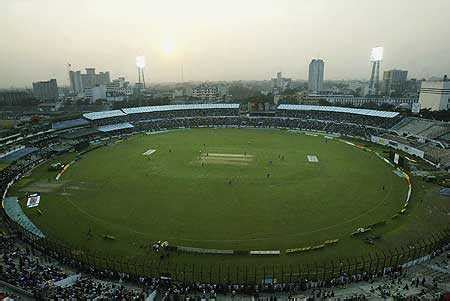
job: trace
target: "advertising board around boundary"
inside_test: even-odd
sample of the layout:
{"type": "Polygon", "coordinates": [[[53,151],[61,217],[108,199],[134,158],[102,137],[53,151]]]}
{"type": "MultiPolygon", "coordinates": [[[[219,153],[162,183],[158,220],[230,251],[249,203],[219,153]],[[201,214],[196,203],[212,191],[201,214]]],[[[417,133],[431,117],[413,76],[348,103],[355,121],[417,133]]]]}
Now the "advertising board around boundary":
{"type": "Polygon", "coordinates": [[[424,157],[424,151],[418,149],[395,141],[371,135],[371,142],[386,146],[388,146],[405,152],[406,153],[419,157],[423,159],[424,157]]]}

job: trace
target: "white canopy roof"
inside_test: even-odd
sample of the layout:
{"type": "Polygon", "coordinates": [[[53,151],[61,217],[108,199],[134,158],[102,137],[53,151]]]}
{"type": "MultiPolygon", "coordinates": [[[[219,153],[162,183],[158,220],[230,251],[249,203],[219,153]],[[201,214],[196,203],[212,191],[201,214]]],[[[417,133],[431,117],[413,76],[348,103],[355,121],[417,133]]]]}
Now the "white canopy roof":
{"type": "Polygon", "coordinates": [[[346,113],[362,115],[368,116],[388,118],[394,118],[400,114],[397,112],[382,111],[366,109],[349,108],[345,107],[327,106],[303,105],[280,104],[277,108],[279,110],[285,110],[308,111],[318,111],[331,112],[346,113]]]}
{"type": "Polygon", "coordinates": [[[127,114],[149,113],[154,112],[172,111],[181,110],[188,110],[211,109],[239,109],[239,104],[231,103],[233,104],[196,104],[174,105],[150,106],[143,107],[125,108],[121,110],[127,114]]]}
{"type": "Polygon", "coordinates": [[[110,110],[112,111],[107,111],[95,112],[87,113],[83,114],[83,117],[89,120],[95,120],[99,119],[115,117],[127,115],[125,113],[120,110],[110,110]]]}

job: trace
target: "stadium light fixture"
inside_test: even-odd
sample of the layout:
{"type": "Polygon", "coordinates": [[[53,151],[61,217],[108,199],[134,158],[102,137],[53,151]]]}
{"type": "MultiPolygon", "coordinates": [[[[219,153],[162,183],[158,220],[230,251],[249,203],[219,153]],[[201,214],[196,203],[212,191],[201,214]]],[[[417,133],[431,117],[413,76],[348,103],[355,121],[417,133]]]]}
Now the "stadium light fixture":
{"type": "Polygon", "coordinates": [[[370,61],[372,62],[381,61],[383,58],[383,47],[376,47],[372,49],[370,57],[370,61]]]}
{"type": "Polygon", "coordinates": [[[137,56],[136,59],[136,65],[137,67],[142,69],[143,68],[144,68],[146,63],[145,62],[145,57],[143,56],[137,56]]]}

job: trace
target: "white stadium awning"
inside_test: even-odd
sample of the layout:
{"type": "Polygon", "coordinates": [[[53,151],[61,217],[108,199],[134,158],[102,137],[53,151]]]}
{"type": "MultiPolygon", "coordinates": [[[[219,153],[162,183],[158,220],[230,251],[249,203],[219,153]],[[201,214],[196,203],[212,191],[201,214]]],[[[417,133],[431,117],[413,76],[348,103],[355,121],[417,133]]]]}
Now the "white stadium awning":
{"type": "Polygon", "coordinates": [[[161,112],[168,111],[187,110],[191,110],[214,109],[239,109],[239,104],[232,103],[234,104],[197,104],[177,105],[173,105],[151,106],[142,107],[126,108],[122,109],[123,112],[127,114],[137,114],[144,113],[161,112]]]}
{"type": "Polygon", "coordinates": [[[382,111],[366,109],[349,108],[345,107],[327,106],[303,105],[280,104],[277,108],[277,110],[283,110],[306,111],[317,111],[330,112],[345,113],[362,115],[369,116],[387,118],[394,118],[400,114],[397,112],[382,111]]]}
{"type": "Polygon", "coordinates": [[[95,112],[87,113],[83,114],[83,117],[89,120],[96,120],[101,119],[114,117],[125,116],[126,114],[120,110],[110,110],[112,111],[107,111],[95,112]]]}

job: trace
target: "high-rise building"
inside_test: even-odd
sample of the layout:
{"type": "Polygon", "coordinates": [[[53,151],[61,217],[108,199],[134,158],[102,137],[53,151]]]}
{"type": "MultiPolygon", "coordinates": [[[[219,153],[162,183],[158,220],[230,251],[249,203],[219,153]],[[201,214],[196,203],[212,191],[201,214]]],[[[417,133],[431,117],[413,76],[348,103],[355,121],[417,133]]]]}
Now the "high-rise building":
{"type": "Polygon", "coordinates": [[[110,83],[110,76],[109,72],[101,72],[96,75],[95,68],[85,68],[86,72],[87,73],[83,74],[79,71],[69,71],[69,76],[70,80],[71,88],[73,92],[78,93],[82,92],[83,90],[93,88],[100,85],[106,85],[110,83]]]}
{"type": "Polygon", "coordinates": [[[100,85],[106,85],[110,83],[110,76],[109,72],[101,72],[97,74],[95,72],[95,68],[86,68],[86,74],[81,74],[81,80],[83,88],[84,89],[92,88],[97,86],[100,85]]]}
{"type": "Polygon", "coordinates": [[[101,99],[102,100],[107,100],[106,87],[105,85],[97,85],[97,86],[85,89],[85,95],[88,99],[89,97],[90,102],[93,103],[97,100],[101,99]]]}
{"type": "Polygon", "coordinates": [[[83,88],[81,78],[81,72],[79,71],[69,71],[70,84],[72,92],[77,93],[77,94],[83,91],[83,88]]]}
{"type": "Polygon", "coordinates": [[[394,69],[392,70],[384,71],[383,76],[383,93],[389,96],[393,95],[397,96],[401,95],[406,91],[407,85],[407,77],[408,71],[402,70],[398,70],[394,69]]]}
{"type": "Polygon", "coordinates": [[[119,77],[119,78],[114,80],[109,84],[106,87],[106,99],[109,101],[122,101],[127,100],[129,96],[133,95],[133,90],[129,82],[123,77],[119,77]]]}
{"type": "Polygon", "coordinates": [[[421,85],[420,93],[419,97],[420,109],[428,109],[432,111],[436,111],[447,110],[450,108],[450,82],[446,75],[442,81],[423,81],[421,85]]]}
{"type": "Polygon", "coordinates": [[[407,80],[406,84],[406,88],[407,94],[412,95],[419,95],[422,81],[424,80],[422,79],[410,78],[412,79],[407,80]]]}
{"type": "Polygon", "coordinates": [[[321,59],[314,59],[310,62],[309,67],[309,72],[308,77],[309,81],[308,88],[310,92],[315,93],[319,93],[323,91],[324,69],[324,61],[321,59]]]}
{"type": "Polygon", "coordinates": [[[49,81],[45,81],[33,82],[33,95],[37,98],[41,100],[56,100],[58,97],[58,88],[56,79],[50,79],[49,81]]]}

